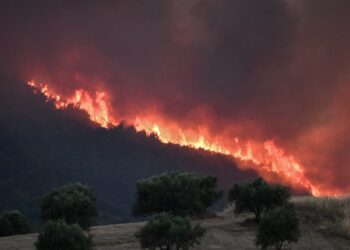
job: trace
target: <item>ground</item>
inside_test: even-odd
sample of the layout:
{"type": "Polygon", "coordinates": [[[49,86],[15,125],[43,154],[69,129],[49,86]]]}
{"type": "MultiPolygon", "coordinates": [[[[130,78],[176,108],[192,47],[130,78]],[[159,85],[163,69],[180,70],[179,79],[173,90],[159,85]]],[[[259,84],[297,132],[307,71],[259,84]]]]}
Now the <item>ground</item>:
{"type": "MultiPolygon", "coordinates": [[[[247,225],[246,221],[247,217],[243,216],[238,217],[227,211],[219,214],[218,217],[200,221],[208,231],[202,241],[201,246],[194,249],[213,250],[218,250],[222,249],[229,250],[257,250],[254,244],[255,238],[255,229],[253,225],[247,225]]],[[[135,223],[121,224],[93,227],[92,229],[96,250],[136,250],[140,248],[134,234],[144,223],[135,223]]],[[[339,237],[335,237],[327,236],[314,230],[314,226],[303,223],[301,225],[302,236],[297,244],[287,245],[283,249],[310,250],[350,250],[350,241],[339,237]]],[[[0,238],[0,250],[34,250],[33,243],[36,238],[36,234],[29,234],[27,235],[4,237],[0,238]]]]}

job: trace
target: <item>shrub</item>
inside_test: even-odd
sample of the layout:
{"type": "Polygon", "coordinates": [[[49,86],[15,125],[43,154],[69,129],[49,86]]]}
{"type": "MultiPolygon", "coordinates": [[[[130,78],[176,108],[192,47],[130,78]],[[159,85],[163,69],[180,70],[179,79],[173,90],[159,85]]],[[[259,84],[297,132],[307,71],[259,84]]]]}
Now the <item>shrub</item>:
{"type": "Polygon", "coordinates": [[[229,201],[235,202],[235,213],[238,214],[245,212],[250,212],[254,213],[256,221],[259,222],[263,213],[275,207],[280,206],[289,201],[290,195],[289,189],[283,186],[279,185],[270,185],[266,183],[263,179],[260,178],[251,183],[241,184],[236,184],[230,189],[229,194],[229,201]]]}
{"type": "Polygon", "coordinates": [[[56,220],[60,219],[65,220],[69,224],[79,224],[83,229],[87,229],[94,221],[97,215],[95,194],[91,188],[87,186],[80,184],[67,184],[59,189],[55,190],[49,194],[44,197],[41,204],[41,215],[43,222],[51,220],[56,220]]]}
{"type": "Polygon", "coordinates": [[[11,210],[13,211],[4,211],[0,216],[0,236],[7,236],[19,234],[25,234],[30,232],[30,226],[27,220],[22,213],[16,210],[11,210]]]}
{"type": "Polygon", "coordinates": [[[167,173],[163,174],[139,181],[137,184],[136,201],[133,207],[133,211],[135,215],[144,215],[156,213],[167,212],[177,215],[188,215],[192,216],[203,212],[221,197],[223,191],[217,190],[217,179],[214,177],[208,177],[200,178],[192,174],[177,172],[172,173],[167,173]]]}
{"type": "Polygon", "coordinates": [[[185,217],[174,216],[164,213],[157,216],[149,222],[142,228],[136,234],[140,241],[142,248],[155,249],[157,248],[165,250],[169,250],[173,248],[178,249],[188,249],[200,243],[200,238],[204,235],[205,229],[198,224],[193,225],[188,217],[184,218],[185,217]]]}
{"type": "Polygon", "coordinates": [[[71,225],[66,224],[62,219],[57,221],[49,221],[44,228],[42,232],[39,233],[37,241],[35,243],[36,250],[92,250],[92,237],[82,230],[77,224],[71,225]]]}
{"type": "Polygon", "coordinates": [[[270,246],[274,246],[276,250],[281,250],[284,242],[286,241],[290,243],[293,242],[297,242],[300,235],[299,225],[299,221],[296,215],[294,207],[290,204],[279,207],[277,207],[265,213],[258,228],[258,231],[256,243],[259,246],[263,249],[265,249],[270,246]]]}

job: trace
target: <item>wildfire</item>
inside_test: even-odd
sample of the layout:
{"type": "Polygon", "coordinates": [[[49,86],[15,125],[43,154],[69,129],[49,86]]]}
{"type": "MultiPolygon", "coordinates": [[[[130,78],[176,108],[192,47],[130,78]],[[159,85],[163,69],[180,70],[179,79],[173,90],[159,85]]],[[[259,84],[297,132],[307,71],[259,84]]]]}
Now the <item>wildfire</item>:
{"type": "MultiPolygon", "coordinates": [[[[304,173],[304,168],[295,160],[293,156],[286,155],[284,151],[276,146],[272,140],[261,143],[252,141],[242,142],[236,137],[232,138],[221,138],[210,135],[204,126],[192,129],[184,129],[175,122],[154,115],[150,116],[143,116],[139,116],[132,119],[123,119],[135,127],[137,131],[145,131],[148,135],[152,134],[156,134],[160,140],[165,143],[172,143],[190,147],[197,149],[202,149],[217,153],[228,155],[240,160],[242,167],[249,167],[253,168],[263,176],[267,177],[272,174],[277,176],[286,184],[296,187],[300,187],[309,191],[314,195],[318,195],[325,194],[308,180],[304,173]]],[[[76,90],[72,96],[61,96],[49,88],[48,84],[29,81],[28,85],[32,87],[35,93],[41,93],[46,97],[48,101],[53,101],[57,109],[63,109],[71,105],[82,110],[86,111],[92,121],[105,128],[113,127],[120,123],[122,119],[117,119],[110,104],[109,97],[106,92],[102,91],[92,94],[83,89],[76,90]]]]}
{"type": "Polygon", "coordinates": [[[29,81],[28,84],[30,86],[34,89],[35,93],[39,92],[43,94],[47,99],[53,101],[57,109],[62,109],[66,108],[70,105],[77,108],[84,110],[87,112],[91,120],[96,123],[105,128],[118,124],[110,112],[109,101],[108,95],[104,92],[96,92],[93,96],[87,91],[83,89],[79,89],[75,91],[73,95],[69,97],[64,97],[52,91],[47,84],[43,83],[38,84],[34,81],[29,81]]]}

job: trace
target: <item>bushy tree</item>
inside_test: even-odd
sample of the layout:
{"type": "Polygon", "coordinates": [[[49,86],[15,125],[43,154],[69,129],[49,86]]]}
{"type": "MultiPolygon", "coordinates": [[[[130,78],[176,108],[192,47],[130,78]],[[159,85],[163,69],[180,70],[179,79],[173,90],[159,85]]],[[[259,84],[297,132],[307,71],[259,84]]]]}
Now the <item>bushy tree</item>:
{"type": "Polygon", "coordinates": [[[140,241],[142,248],[154,249],[158,248],[162,250],[179,249],[187,250],[196,245],[200,243],[200,238],[204,235],[205,231],[203,227],[198,224],[193,225],[188,217],[174,216],[164,213],[158,215],[149,222],[142,228],[136,234],[140,241]]]}
{"type": "Polygon", "coordinates": [[[290,204],[278,207],[266,212],[262,218],[260,225],[259,223],[257,238],[256,243],[261,249],[265,249],[270,246],[274,246],[276,250],[281,250],[284,242],[296,242],[300,236],[299,223],[294,207],[290,204]]]}
{"type": "Polygon", "coordinates": [[[44,222],[51,220],[56,220],[60,219],[65,220],[69,224],[73,224],[78,223],[84,230],[91,226],[97,216],[96,201],[95,195],[93,189],[87,186],[77,183],[75,184],[68,184],[60,188],[55,190],[43,198],[41,204],[41,217],[44,222]]]}
{"type": "Polygon", "coordinates": [[[270,185],[265,182],[261,177],[251,183],[239,184],[234,184],[229,193],[229,201],[234,202],[235,204],[235,213],[251,212],[254,213],[256,221],[259,222],[263,213],[275,207],[280,206],[284,204],[289,200],[290,196],[290,192],[288,188],[280,185],[270,185]]]}
{"type": "Polygon", "coordinates": [[[92,237],[82,230],[77,224],[69,225],[61,219],[56,221],[49,221],[43,229],[43,231],[39,233],[37,241],[35,242],[35,246],[37,250],[92,250],[92,237]]]}
{"type": "Polygon", "coordinates": [[[0,216],[0,236],[7,236],[19,234],[25,234],[30,232],[30,227],[29,223],[22,213],[16,210],[11,210],[13,211],[4,211],[0,216]]]}
{"type": "Polygon", "coordinates": [[[136,201],[133,207],[133,211],[135,215],[144,215],[156,213],[167,212],[177,215],[196,215],[204,211],[221,197],[222,193],[217,187],[217,181],[215,177],[208,177],[200,178],[193,174],[178,172],[171,173],[166,173],[146,179],[137,182],[136,201]]]}

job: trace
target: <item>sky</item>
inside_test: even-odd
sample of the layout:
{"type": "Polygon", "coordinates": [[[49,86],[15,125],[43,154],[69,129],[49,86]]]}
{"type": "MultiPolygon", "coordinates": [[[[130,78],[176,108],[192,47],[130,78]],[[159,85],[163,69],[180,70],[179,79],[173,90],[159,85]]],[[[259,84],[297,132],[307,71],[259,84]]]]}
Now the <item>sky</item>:
{"type": "Polygon", "coordinates": [[[102,91],[107,93],[113,115],[119,119],[132,119],[136,117],[155,117],[167,124],[175,124],[184,129],[200,130],[204,128],[207,134],[214,138],[238,139],[245,142],[250,141],[259,144],[271,140],[301,165],[306,178],[324,192],[342,194],[350,192],[349,148],[350,140],[348,133],[350,126],[350,88],[348,70],[350,62],[349,0],[193,0],[107,1],[33,1],[2,0],[0,4],[0,74],[24,81],[34,80],[48,83],[55,92],[68,96],[78,89],[84,89],[91,92],[102,91]]]}

